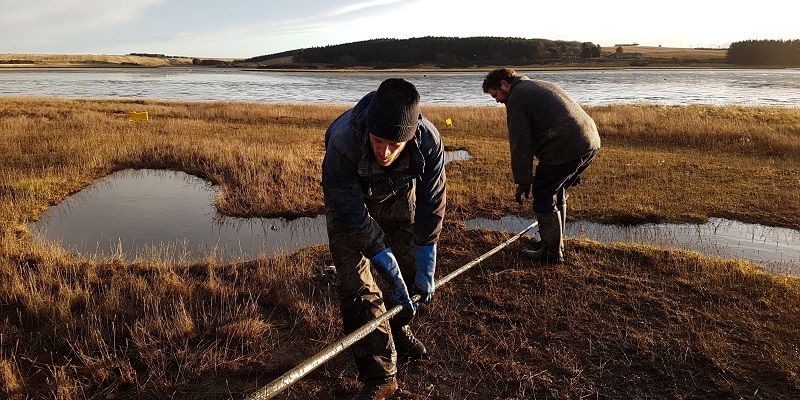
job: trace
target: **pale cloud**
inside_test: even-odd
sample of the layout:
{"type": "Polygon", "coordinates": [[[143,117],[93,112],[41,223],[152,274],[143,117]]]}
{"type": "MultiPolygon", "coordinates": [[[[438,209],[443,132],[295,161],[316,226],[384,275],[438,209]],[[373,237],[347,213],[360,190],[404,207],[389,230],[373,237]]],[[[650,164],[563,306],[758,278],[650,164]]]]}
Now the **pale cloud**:
{"type": "Polygon", "coordinates": [[[348,5],[335,10],[331,15],[341,15],[379,6],[391,5],[392,4],[399,3],[403,0],[373,0],[371,1],[361,2],[348,5]]]}
{"type": "MultiPolygon", "coordinates": [[[[217,31],[185,32],[173,35],[162,42],[172,53],[177,49],[202,49],[225,48],[231,56],[246,57],[306,47],[328,45],[377,38],[404,38],[424,36],[510,36],[585,41],[590,41],[608,46],[619,42],[638,42],[643,44],[673,46],[715,46],[742,39],[742,32],[748,32],[747,36],[756,38],[759,32],[771,37],[781,34],[773,29],[775,24],[763,25],[759,16],[774,12],[777,0],[763,0],[764,7],[746,12],[731,5],[724,6],[690,0],[673,0],[674,5],[658,8],[659,18],[653,18],[653,10],[634,0],[611,0],[605,2],[566,0],[559,2],[522,2],[510,8],[499,11],[482,3],[457,0],[400,1],[396,0],[367,0],[307,9],[296,18],[277,19],[247,26],[223,27],[217,31]]],[[[796,31],[795,37],[800,37],[794,24],[782,24],[785,31],[796,31]]],[[[783,10],[797,9],[797,5],[782,5],[783,10]]],[[[781,16],[796,15],[790,11],[781,16]]]]}
{"type": "Polygon", "coordinates": [[[324,10],[318,14],[294,19],[277,21],[250,27],[239,32],[247,32],[251,34],[267,35],[298,34],[329,32],[334,32],[351,22],[361,20],[365,12],[379,8],[387,15],[393,15],[399,10],[419,2],[404,0],[373,0],[353,3],[332,9],[324,10]],[[385,7],[393,5],[402,5],[399,7],[385,7]]]}
{"type": "Polygon", "coordinates": [[[90,53],[97,51],[99,43],[115,40],[111,37],[124,35],[127,29],[134,27],[141,23],[142,14],[148,9],[169,0],[139,0],[130,2],[101,0],[0,0],[0,9],[4,9],[0,16],[0,38],[8,39],[0,42],[0,52],[21,53],[90,53]]]}
{"type": "MultiPolygon", "coordinates": [[[[401,10],[422,2],[405,0],[374,0],[346,4],[341,6],[317,9],[317,14],[308,14],[307,9],[303,17],[277,20],[245,26],[226,27],[216,31],[193,32],[187,31],[178,32],[160,42],[144,43],[155,47],[156,52],[175,54],[179,53],[186,54],[187,50],[219,47],[225,43],[230,43],[227,47],[230,56],[239,57],[249,57],[299,48],[341,43],[341,33],[345,31],[356,36],[348,36],[348,40],[370,39],[366,36],[361,37],[362,32],[365,36],[370,31],[353,28],[375,15],[393,15],[401,10]],[[248,53],[245,48],[251,49],[248,53]]],[[[193,55],[214,56],[206,51],[193,55]]]]}
{"type": "Polygon", "coordinates": [[[644,44],[672,46],[704,46],[746,39],[781,38],[800,38],[800,26],[795,20],[800,11],[800,1],[764,0],[749,5],[719,1],[673,0],[669,3],[643,6],[640,0],[631,0],[534,2],[530,1],[505,3],[501,6],[481,2],[457,0],[305,0],[301,7],[277,0],[234,0],[227,2],[208,0],[139,0],[127,2],[116,0],[0,0],[0,52],[34,52],[38,49],[73,52],[124,52],[135,51],[203,56],[247,57],[300,48],[379,38],[402,38],[426,36],[504,36],[589,41],[605,45],[635,41],[644,44]]]}
{"type": "Polygon", "coordinates": [[[593,1],[565,0],[557,2],[524,2],[512,3],[502,9],[483,2],[452,0],[431,0],[383,13],[353,19],[339,29],[372,37],[393,37],[402,38],[424,36],[509,36],[586,41],[607,45],[615,43],[636,41],[643,44],[673,46],[695,46],[720,45],[736,40],[769,38],[800,39],[800,25],[795,21],[800,12],[800,1],[762,0],[757,4],[745,4],[720,1],[672,0],[669,4],[647,5],[637,0],[609,0],[601,2],[593,1]]]}
{"type": "Polygon", "coordinates": [[[6,29],[16,26],[21,29],[27,26],[33,26],[40,30],[48,31],[54,33],[61,31],[68,33],[75,33],[128,22],[136,21],[142,12],[148,8],[168,0],[139,0],[131,2],[99,0],[38,0],[26,1],[12,0],[0,2],[3,12],[0,16],[0,23],[6,29]]]}

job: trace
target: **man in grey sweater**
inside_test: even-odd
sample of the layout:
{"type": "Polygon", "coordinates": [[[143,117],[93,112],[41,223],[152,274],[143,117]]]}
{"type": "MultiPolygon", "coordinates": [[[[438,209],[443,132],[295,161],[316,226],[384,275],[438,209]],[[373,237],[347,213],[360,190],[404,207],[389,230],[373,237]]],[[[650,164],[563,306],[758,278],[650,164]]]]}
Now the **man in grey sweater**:
{"type": "Polygon", "coordinates": [[[522,195],[528,198],[533,190],[533,210],[539,223],[541,246],[537,249],[527,249],[522,252],[526,256],[545,263],[563,263],[563,237],[566,220],[566,190],[580,182],[580,176],[592,161],[600,147],[600,138],[593,120],[563,89],[552,83],[517,75],[512,68],[501,68],[489,72],[483,81],[483,91],[491,96],[498,102],[506,105],[513,177],[517,185],[516,200],[522,205],[522,195]],[[533,158],[539,159],[533,174],[533,158]]]}

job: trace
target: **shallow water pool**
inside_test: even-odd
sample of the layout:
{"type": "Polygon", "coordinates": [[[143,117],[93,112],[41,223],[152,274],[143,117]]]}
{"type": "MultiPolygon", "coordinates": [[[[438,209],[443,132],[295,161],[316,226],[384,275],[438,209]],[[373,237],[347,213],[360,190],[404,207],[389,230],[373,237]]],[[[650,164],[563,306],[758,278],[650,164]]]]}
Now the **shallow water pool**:
{"type": "MultiPolygon", "coordinates": [[[[719,218],[710,218],[706,224],[647,224],[631,226],[611,225],[585,221],[567,222],[566,236],[586,238],[604,242],[625,242],[652,245],[664,248],[676,248],[697,251],[714,257],[746,259],[764,265],[770,272],[800,274],[800,231],[784,228],[769,227],[719,218]]],[[[466,221],[467,227],[514,232],[519,232],[532,223],[534,220],[513,216],[506,216],[498,220],[476,219],[466,221]]],[[[538,232],[527,234],[538,239],[538,232]]]]}
{"type": "Polygon", "coordinates": [[[259,256],[272,257],[280,252],[292,252],[314,245],[327,242],[324,216],[298,218],[291,220],[280,218],[233,218],[220,215],[213,204],[216,187],[202,179],[182,172],[161,170],[122,170],[99,179],[86,188],[50,209],[30,227],[39,237],[59,241],[65,249],[86,257],[101,257],[119,254],[128,259],[155,257],[202,259],[211,255],[225,259],[253,259],[259,256]]]}
{"type": "MultiPolygon", "coordinates": [[[[220,215],[213,204],[217,188],[205,180],[181,172],[161,170],[123,170],[99,179],[83,190],[52,207],[37,221],[31,224],[31,230],[39,239],[59,242],[67,250],[85,257],[102,257],[120,255],[129,260],[138,258],[199,260],[210,257],[227,260],[242,260],[274,256],[280,253],[292,253],[310,246],[327,243],[324,215],[289,220],[282,218],[233,218],[220,215]]],[[[750,260],[764,265],[772,272],[800,274],[800,230],[768,227],[712,217],[706,224],[649,224],[634,226],[617,226],[584,221],[567,223],[567,237],[583,237],[605,242],[627,242],[698,251],[712,256],[750,260]]],[[[467,227],[517,232],[528,226],[533,220],[511,216],[499,220],[477,219],[466,221],[467,227]]],[[[469,152],[447,152],[447,162],[470,159],[469,152]]]]}
{"type": "MultiPolygon", "coordinates": [[[[252,259],[262,256],[270,258],[280,253],[292,253],[310,246],[327,243],[327,235],[324,216],[304,217],[288,220],[283,218],[236,218],[219,215],[213,203],[217,188],[209,182],[197,177],[177,171],[143,169],[118,171],[96,181],[86,188],[50,209],[30,227],[38,238],[58,242],[67,250],[85,257],[104,257],[121,254],[126,259],[148,258],[155,259],[187,259],[196,260],[211,257],[228,260],[252,259]]],[[[470,153],[463,150],[445,151],[445,162],[470,160],[470,153]]]]}

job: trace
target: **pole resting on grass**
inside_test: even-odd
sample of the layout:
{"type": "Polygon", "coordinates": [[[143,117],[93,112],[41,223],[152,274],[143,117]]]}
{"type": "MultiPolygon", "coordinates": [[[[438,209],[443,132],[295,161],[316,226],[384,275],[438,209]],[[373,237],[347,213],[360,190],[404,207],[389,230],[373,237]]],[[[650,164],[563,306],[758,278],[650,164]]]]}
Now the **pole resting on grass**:
{"type": "MultiPolygon", "coordinates": [[[[308,359],[262,388],[248,396],[246,400],[262,400],[271,399],[293,384],[373,331],[382,323],[391,318],[402,310],[402,305],[397,305],[338,341],[329,345],[315,355],[308,359]]],[[[493,255],[518,239],[537,225],[537,221],[496,247],[440,279],[436,283],[436,289],[493,255]]],[[[420,300],[420,295],[414,295],[411,300],[416,303],[420,300]]]]}

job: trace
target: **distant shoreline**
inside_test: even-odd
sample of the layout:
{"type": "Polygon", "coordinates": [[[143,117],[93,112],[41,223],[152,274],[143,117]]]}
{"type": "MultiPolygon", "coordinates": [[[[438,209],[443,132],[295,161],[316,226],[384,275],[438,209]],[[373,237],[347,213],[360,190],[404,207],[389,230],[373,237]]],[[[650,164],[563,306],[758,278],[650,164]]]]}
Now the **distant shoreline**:
{"type": "Polygon", "coordinates": [[[533,71],[608,70],[687,69],[790,69],[794,67],[781,65],[744,65],[727,63],[726,49],[672,48],[648,46],[622,46],[618,47],[604,47],[600,57],[588,58],[556,58],[528,64],[507,64],[495,63],[479,66],[452,66],[438,67],[436,63],[429,61],[413,65],[389,66],[360,65],[340,66],[333,64],[296,62],[292,57],[279,57],[255,62],[237,58],[205,58],[139,53],[123,55],[84,54],[22,54],[0,53],[0,70],[51,69],[160,68],[213,69],[276,72],[424,72],[463,72],[486,71],[499,67],[512,67],[516,69],[533,71]]]}
{"type": "MultiPolygon", "coordinates": [[[[642,70],[684,70],[739,69],[800,69],[796,67],[776,66],[749,66],[730,64],[720,64],[716,65],[676,66],[663,65],[647,66],[595,66],[591,67],[571,66],[508,66],[519,71],[593,71],[642,70]]],[[[393,68],[381,69],[359,68],[336,69],[270,68],[241,68],[242,71],[259,72],[308,72],[331,73],[368,73],[391,72],[417,72],[438,73],[461,72],[474,72],[489,71],[495,68],[503,68],[500,66],[489,66],[485,67],[461,68],[393,68]]]]}
{"type": "MultiPolygon", "coordinates": [[[[214,66],[180,65],[153,66],[149,65],[130,65],[99,63],[95,64],[86,63],[66,64],[0,64],[0,71],[7,70],[28,70],[99,69],[157,69],[212,70],[235,70],[253,72],[308,72],[331,73],[373,73],[396,72],[442,73],[463,72],[474,72],[487,71],[504,66],[469,67],[463,68],[411,67],[407,68],[381,68],[363,67],[341,68],[258,68],[239,66],[218,67],[214,66]]],[[[637,66],[608,64],[604,65],[585,66],[575,65],[508,65],[515,69],[525,71],[600,71],[607,70],[611,71],[622,70],[682,70],[715,69],[796,69],[799,67],[725,64],[669,65],[655,65],[637,66]]]]}
{"type": "Polygon", "coordinates": [[[36,63],[24,64],[4,64],[0,63],[0,70],[5,69],[13,70],[14,69],[78,69],[82,68],[89,69],[120,68],[130,68],[134,69],[149,68],[189,68],[182,66],[161,66],[139,65],[108,64],[104,63],[92,64],[83,63],[73,64],[40,64],[36,63]]]}

